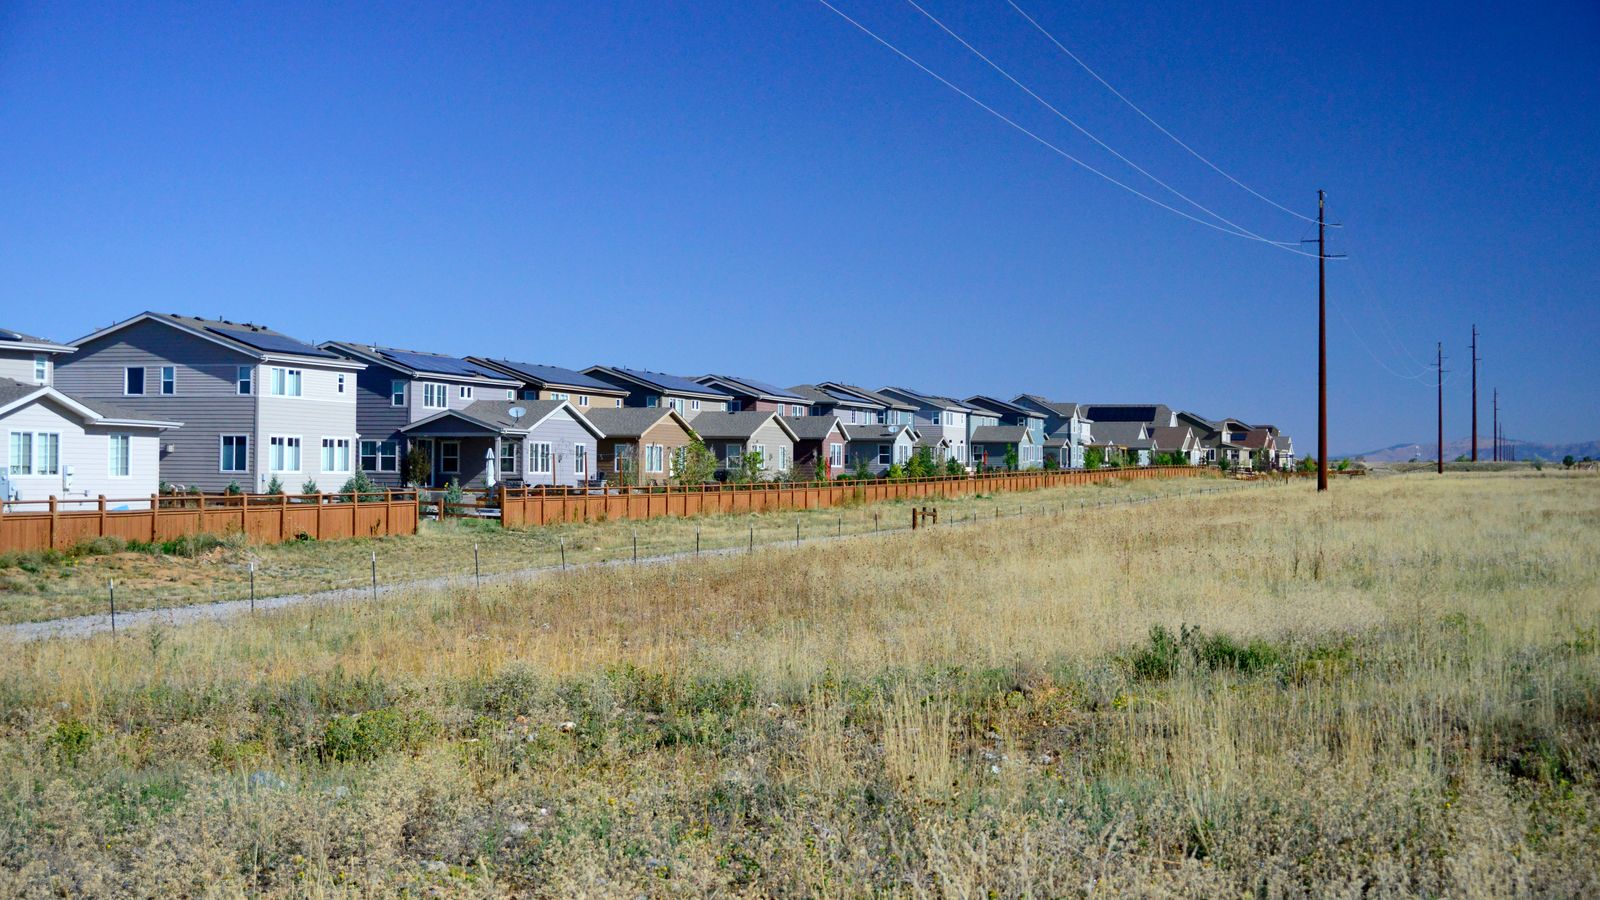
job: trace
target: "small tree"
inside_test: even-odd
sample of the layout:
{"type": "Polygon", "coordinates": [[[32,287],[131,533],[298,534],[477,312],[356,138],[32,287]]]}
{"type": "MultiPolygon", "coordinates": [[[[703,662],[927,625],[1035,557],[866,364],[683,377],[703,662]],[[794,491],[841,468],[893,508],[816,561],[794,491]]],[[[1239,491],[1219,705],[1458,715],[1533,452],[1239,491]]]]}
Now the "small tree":
{"type": "Polygon", "coordinates": [[[1218,457],[1217,463],[1219,470],[1225,473],[1231,468],[1231,463],[1228,457],[1224,455],[1218,457]]]}
{"type": "Polygon", "coordinates": [[[378,492],[378,488],[368,475],[363,471],[358,469],[340,488],[340,494],[347,495],[340,498],[341,502],[349,502],[351,497],[359,497],[360,502],[376,502],[382,500],[382,495],[378,492]]]}
{"type": "Polygon", "coordinates": [[[949,476],[959,476],[964,474],[964,468],[959,460],[952,456],[946,461],[945,468],[945,474],[949,476]]]}
{"type": "Polygon", "coordinates": [[[1048,471],[1055,471],[1060,469],[1059,458],[1056,454],[1047,454],[1044,459],[1043,468],[1048,471]]]}
{"type": "Polygon", "coordinates": [[[700,485],[714,480],[717,464],[716,458],[699,437],[696,437],[680,451],[674,475],[675,482],[680,485],[700,485]]]}
{"type": "Polygon", "coordinates": [[[1566,468],[1572,468],[1576,463],[1574,456],[1570,454],[1563,456],[1562,464],[1566,468]]]}
{"type": "Polygon", "coordinates": [[[890,480],[900,480],[906,477],[905,469],[898,463],[894,463],[889,466],[885,477],[890,480]]]}
{"type": "Polygon", "coordinates": [[[931,448],[923,447],[917,449],[906,465],[906,475],[911,478],[923,478],[932,477],[936,472],[936,465],[932,457],[931,448]]]}
{"type": "Polygon", "coordinates": [[[301,493],[307,495],[321,493],[316,480],[309,477],[301,486],[301,493]]]}
{"type": "Polygon", "coordinates": [[[431,460],[426,450],[420,445],[414,445],[406,452],[405,463],[406,482],[413,488],[419,488],[425,486],[431,479],[431,460]]]}
{"type": "Polygon", "coordinates": [[[1312,456],[1308,456],[1301,459],[1297,465],[1298,469],[1302,472],[1312,472],[1317,470],[1317,459],[1312,456]]]}
{"type": "Polygon", "coordinates": [[[870,480],[873,476],[870,466],[864,454],[857,456],[854,468],[851,476],[857,480],[870,480]]]}
{"type": "Polygon", "coordinates": [[[1337,472],[1344,472],[1349,470],[1351,466],[1351,461],[1347,458],[1343,458],[1338,461],[1335,467],[1337,472]]]}
{"type": "Polygon", "coordinates": [[[284,493],[284,488],[282,483],[278,476],[274,475],[270,478],[264,493],[268,495],[280,495],[284,493]]]}
{"type": "Polygon", "coordinates": [[[1004,466],[1007,471],[1016,471],[1018,467],[1018,454],[1016,445],[1009,445],[1005,453],[1004,460],[1004,466]]]}
{"type": "Polygon", "coordinates": [[[447,509],[451,507],[462,507],[465,503],[465,495],[462,486],[456,478],[451,478],[445,487],[443,504],[447,509]]]}
{"type": "Polygon", "coordinates": [[[226,487],[224,491],[225,494],[231,496],[237,496],[242,494],[243,492],[242,486],[236,481],[231,481],[226,487]]]}
{"type": "Polygon", "coordinates": [[[826,456],[819,450],[813,472],[814,480],[818,482],[824,482],[829,480],[829,468],[826,456]]]}
{"type": "Polygon", "coordinates": [[[1085,468],[1089,470],[1099,469],[1102,465],[1104,461],[1104,453],[1102,449],[1097,447],[1090,447],[1085,450],[1085,468]]]}
{"type": "Polygon", "coordinates": [[[763,454],[759,451],[752,450],[741,457],[736,468],[729,468],[729,480],[734,483],[741,484],[750,484],[763,480],[765,474],[763,468],[764,463],[763,454]]]}

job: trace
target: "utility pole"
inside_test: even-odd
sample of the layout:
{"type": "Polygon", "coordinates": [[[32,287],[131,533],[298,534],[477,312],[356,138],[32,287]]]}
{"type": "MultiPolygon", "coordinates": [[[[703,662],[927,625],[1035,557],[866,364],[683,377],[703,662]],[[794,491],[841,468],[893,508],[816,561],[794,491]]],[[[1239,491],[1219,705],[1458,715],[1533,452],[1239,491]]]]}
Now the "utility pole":
{"type": "Polygon", "coordinates": [[[1327,442],[1327,367],[1326,344],[1326,266],[1327,256],[1325,250],[1325,191],[1318,189],[1319,322],[1318,401],[1318,470],[1317,489],[1320,493],[1328,489],[1327,442]]]}
{"type": "Polygon", "coordinates": [[[1500,459],[1499,429],[1498,416],[1498,391],[1496,387],[1493,391],[1492,412],[1492,460],[1498,462],[1500,459]]]}
{"type": "Polygon", "coordinates": [[[1444,471],[1443,446],[1443,409],[1442,380],[1443,371],[1442,364],[1442,342],[1438,342],[1436,346],[1436,379],[1438,403],[1438,417],[1437,450],[1436,467],[1437,473],[1442,475],[1444,471]]]}
{"type": "Polygon", "coordinates": [[[1471,445],[1470,458],[1475,464],[1478,460],[1478,412],[1476,386],[1477,365],[1480,360],[1477,350],[1477,331],[1474,323],[1472,327],[1472,342],[1471,346],[1472,360],[1471,399],[1471,445]]]}

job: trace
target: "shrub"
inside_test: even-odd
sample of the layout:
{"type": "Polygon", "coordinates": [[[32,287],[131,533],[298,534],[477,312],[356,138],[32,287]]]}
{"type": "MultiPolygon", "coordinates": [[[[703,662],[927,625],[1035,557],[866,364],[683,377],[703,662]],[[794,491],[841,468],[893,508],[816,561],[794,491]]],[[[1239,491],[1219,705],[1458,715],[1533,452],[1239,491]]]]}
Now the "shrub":
{"type": "Polygon", "coordinates": [[[1091,470],[1097,469],[1101,467],[1104,460],[1104,454],[1101,448],[1094,447],[1086,448],[1085,455],[1085,468],[1091,470]]]}
{"type": "Polygon", "coordinates": [[[59,722],[47,739],[47,745],[63,765],[75,767],[92,746],[96,737],[92,727],[75,718],[59,722]]]}
{"type": "Polygon", "coordinates": [[[885,476],[888,480],[900,480],[906,477],[905,469],[898,463],[894,463],[889,466],[885,476]]]}
{"type": "Polygon", "coordinates": [[[714,480],[717,462],[715,457],[702,440],[697,437],[679,451],[674,472],[674,481],[680,485],[697,485],[706,483],[714,480]]]}
{"type": "Polygon", "coordinates": [[[1048,471],[1054,471],[1060,468],[1058,456],[1053,454],[1047,454],[1044,459],[1043,468],[1048,471]]]}
{"type": "Polygon", "coordinates": [[[317,483],[314,479],[307,479],[301,486],[301,494],[311,495],[320,493],[320,489],[317,483]]]}
{"type": "Polygon", "coordinates": [[[275,474],[269,481],[264,492],[267,495],[282,495],[284,492],[283,484],[275,474]]]}
{"type": "Polygon", "coordinates": [[[1018,470],[1019,460],[1017,448],[1015,445],[1009,445],[1005,452],[1003,465],[1007,471],[1014,471],[1018,470]]]}
{"type": "Polygon", "coordinates": [[[414,488],[425,486],[432,478],[431,460],[428,454],[419,444],[409,448],[406,454],[404,468],[407,483],[414,488]]]}
{"type": "Polygon", "coordinates": [[[1563,457],[1562,464],[1566,468],[1571,468],[1575,465],[1576,461],[1573,455],[1568,454],[1563,457]]]}
{"type": "Polygon", "coordinates": [[[322,735],[320,754],[326,760],[347,762],[371,760],[390,752],[417,745],[430,729],[430,721],[421,714],[405,715],[389,706],[350,715],[336,715],[327,722],[322,735]]]}
{"type": "Polygon", "coordinates": [[[949,476],[959,476],[964,474],[964,468],[960,461],[953,456],[946,461],[945,468],[945,474],[949,476]]]}
{"type": "Polygon", "coordinates": [[[462,486],[457,478],[452,478],[446,485],[443,501],[446,507],[459,507],[465,505],[465,495],[462,486]]]}
{"type": "Polygon", "coordinates": [[[224,490],[224,494],[231,496],[243,495],[243,487],[236,481],[231,481],[224,490]]]}
{"type": "Polygon", "coordinates": [[[339,489],[342,495],[347,495],[339,498],[340,502],[349,502],[351,496],[359,496],[360,502],[378,502],[384,499],[382,494],[370,477],[363,471],[358,469],[339,489]]]}

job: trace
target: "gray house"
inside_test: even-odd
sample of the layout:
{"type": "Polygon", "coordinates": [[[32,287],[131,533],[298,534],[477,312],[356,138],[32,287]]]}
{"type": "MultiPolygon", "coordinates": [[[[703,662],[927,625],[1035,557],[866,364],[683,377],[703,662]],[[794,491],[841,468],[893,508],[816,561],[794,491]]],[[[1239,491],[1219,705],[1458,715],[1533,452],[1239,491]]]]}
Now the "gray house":
{"type": "Polygon", "coordinates": [[[810,406],[808,414],[815,416],[834,416],[843,424],[878,424],[885,405],[847,391],[824,389],[821,385],[802,384],[792,386],[786,390],[803,398],[810,406]]]}
{"type": "Polygon", "coordinates": [[[581,412],[594,408],[621,407],[628,392],[609,384],[562,367],[514,361],[509,359],[468,356],[467,361],[521,382],[516,398],[524,400],[565,400],[570,402],[581,412]]]}
{"type": "Polygon", "coordinates": [[[910,460],[918,445],[919,436],[911,426],[901,424],[885,425],[843,424],[843,428],[849,439],[846,449],[846,468],[852,472],[863,466],[875,476],[883,476],[893,463],[903,466],[910,460]]]}
{"type": "Polygon", "coordinates": [[[1044,416],[1045,451],[1047,456],[1054,455],[1060,468],[1082,468],[1085,464],[1085,450],[1093,442],[1092,421],[1081,404],[1048,400],[1035,394],[1020,394],[1011,401],[1015,405],[1035,411],[1044,416]]]}
{"type": "Polygon", "coordinates": [[[857,398],[869,404],[877,413],[876,424],[882,424],[914,426],[914,416],[917,406],[900,398],[877,392],[852,384],[831,381],[818,383],[818,388],[836,396],[857,398]]]}
{"type": "Polygon", "coordinates": [[[1037,468],[1040,463],[1029,464],[1023,461],[1036,461],[1042,458],[1040,447],[1034,444],[1031,432],[1026,426],[1006,425],[981,425],[972,429],[970,440],[976,466],[985,469],[1003,469],[1008,452],[1015,452],[1018,469],[1037,468]]]}
{"type": "MultiPolygon", "coordinates": [[[[1034,469],[1043,466],[1043,448],[1046,435],[1044,414],[1033,409],[985,395],[976,395],[965,400],[966,404],[973,409],[992,415],[1001,426],[1023,427],[1029,435],[1027,441],[1014,441],[1019,469],[1034,469]]],[[[993,444],[994,440],[987,440],[983,443],[993,444]]],[[[973,445],[980,442],[974,436],[973,445]]]]}
{"type": "Polygon", "coordinates": [[[443,410],[400,429],[409,442],[432,442],[442,448],[447,442],[456,445],[457,471],[451,474],[466,488],[485,489],[503,483],[512,486],[535,485],[581,485],[594,475],[598,441],[606,436],[566,400],[478,400],[466,407],[443,410]]]}
{"type": "Polygon", "coordinates": [[[63,391],[91,402],[107,402],[145,419],[184,423],[162,436],[159,464],[163,481],[219,493],[235,482],[247,490],[263,490],[275,476],[291,494],[309,480],[325,491],[337,491],[355,471],[358,434],[355,380],[365,368],[363,363],[325,351],[260,325],[145,311],[73,342],[79,349],[56,364],[56,383],[63,391]]]}
{"type": "Polygon", "coordinates": [[[478,469],[482,461],[463,459],[468,450],[460,437],[408,432],[407,427],[448,410],[463,410],[482,400],[514,400],[521,382],[485,366],[447,355],[331,340],[321,345],[323,350],[362,363],[365,367],[356,379],[357,423],[362,436],[359,449],[359,466],[379,485],[400,487],[407,478],[405,458],[414,446],[427,455],[429,475],[422,487],[442,487],[452,480],[465,480],[466,472],[478,469]]]}
{"type": "Polygon", "coordinates": [[[776,412],[755,410],[736,412],[704,412],[694,418],[692,423],[695,430],[718,461],[717,477],[722,481],[738,470],[744,458],[754,453],[760,454],[762,476],[770,480],[789,472],[794,465],[796,433],[776,412]]]}
{"type": "Polygon", "coordinates": [[[732,397],[725,391],[679,376],[646,370],[596,365],[583,370],[581,374],[614,386],[627,392],[623,402],[624,407],[664,407],[672,409],[689,420],[703,412],[727,412],[732,397]]]}
{"type": "Polygon", "coordinates": [[[936,447],[942,439],[945,448],[943,457],[936,452],[934,457],[942,461],[947,458],[953,458],[963,465],[970,465],[968,418],[972,411],[971,407],[957,399],[895,386],[880,388],[877,393],[897,399],[914,406],[913,425],[928,446],[936,447]]]}

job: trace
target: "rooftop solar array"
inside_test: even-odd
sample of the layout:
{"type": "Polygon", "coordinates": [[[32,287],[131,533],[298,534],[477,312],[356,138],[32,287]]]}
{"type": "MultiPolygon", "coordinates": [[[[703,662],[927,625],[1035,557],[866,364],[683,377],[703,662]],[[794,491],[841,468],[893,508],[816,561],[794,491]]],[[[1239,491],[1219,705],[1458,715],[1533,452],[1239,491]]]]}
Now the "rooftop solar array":
{"type": "Polygon", "coordinates": [[[1157,413],[1156,407],[1149,405],[1125,406],[1098,406],[1089,406],[1089,418],[1095,422],[1150,422],[1155,420],[1157,413]]]}
{"type": "Polygon", "coordinates": [[[786,399],[802,400],[805,399],[789,391],[763,382],[741,377],[727,376],[716,376],[732,382],[752,388],[761,393],[786,399]]]}
{"type": "Polygon", "coordinates": [[[294,354],[303,356],[325,358],[337,358],[335,354],[330,353],[278,333],[216,327],[209,327],[208,330],[218,335],[262,351],[294,354]]]}
{"type": "Polygon", "coordinates": [[[22,339],[20,333],[10,331],[4,329],[0,329],[0,340],[18,341],[22,339]]]}
{"type": "Polygon", "coordinates": [[[452,357],[379,348],[377,352],[384,358],[416,371],[452,376],[501,378],[502,376],[479,367],[465,360],[452,357]]]}
{"type": "Polygon", "coordinates": [[[555,366],[532,364],[503,359],[492,359],[497,364],[516,372],[530,380],[546,383],[554,383],[562,385],[614,391],[619,390],[616,386],[565,368],[555,366]]]}
{"type": "Polygon", "coordinates": [[[637,379],[657,386],[668,391],[683,393],[723,396],[727,393],[716,388],[676,376],[645,370],[635,370],[618,367],[613,367],[616,371],[637,379]]]}

